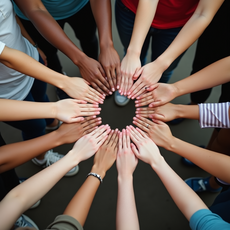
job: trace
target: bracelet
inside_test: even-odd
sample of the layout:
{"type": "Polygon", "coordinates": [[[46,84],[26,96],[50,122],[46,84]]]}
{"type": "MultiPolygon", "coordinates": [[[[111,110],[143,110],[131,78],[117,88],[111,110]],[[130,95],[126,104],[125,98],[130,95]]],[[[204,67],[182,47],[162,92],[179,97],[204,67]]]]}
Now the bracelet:
{"type": "Polygon", "coordinates": [[[100,175],[99,175],[95,173],[91,172],[86,176],[88,177],[89,176],[93,176],[99,179],[100,183],[104,182],[103,181],[100,175]]]}

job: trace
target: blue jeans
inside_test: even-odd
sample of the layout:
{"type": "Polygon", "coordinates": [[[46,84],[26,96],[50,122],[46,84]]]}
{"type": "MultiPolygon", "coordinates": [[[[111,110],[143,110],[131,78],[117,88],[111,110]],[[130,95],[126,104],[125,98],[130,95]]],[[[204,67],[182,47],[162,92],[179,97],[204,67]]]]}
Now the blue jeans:
{"type": "MultiPolygon", "coordinates": [[[[150,28],[143,45],[140,58],[142,66],[146,64],[146,59],[149,46],[151,37],[152,38],[151,45],[152,52],[151,59],[153,61],[157,59],[169,46],[180,31],[182,27],[169,29],[158,29],[151,27],[150,28]]],[[[124,47],[125,54],[129,45],[132,34],[134,23],[135,18],[135,14],[124,5],[120,0],[116,0],[115,7],[115,13],[116,23],[121,42],[124,47]]],[[[167,83],[171,76],[174,70],[177,66],[180,60],[185,52],[176,59],[174,61],[162,75],[160,82],[167,83]]]]}
{"type": "MultiPolygon", "coordinates": [[[[24,140],[27,140],[35,138],[44,135],[46,126],[47,125],[51,124],[54,120],[55,119],[33,119],[29,120],[17,121],[4,122],[22,131],[22,135],[24,140]]],[[[25,99],[23,100],[26,101],[45,102],[49,102],[49,100],[46,94],[47,85],[48,84],[39,80],[35,79],[35,80],[31,89],[29,93],[25,99]]],[[[38,60],[43,64],[44,64],[41,58],[38,60]]]]}

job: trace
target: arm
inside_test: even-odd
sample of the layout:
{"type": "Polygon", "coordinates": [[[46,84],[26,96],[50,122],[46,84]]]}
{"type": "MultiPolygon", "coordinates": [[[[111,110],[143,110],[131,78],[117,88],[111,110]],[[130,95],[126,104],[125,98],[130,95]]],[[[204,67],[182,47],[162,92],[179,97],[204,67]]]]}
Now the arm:
{"type": "Polygon", "coordinates": [[[177,206],[188,220],[190,220],[191,216],[196,212],[201,209],[208,209],[207,207],[195,192],[177,175],[165,161],[161,155],[158,148],[153,142],[145,133],[140,130],[136,130],[133,126],[128,128],[131,134],[131,138],[135,145],[132,145],[132,149],[136,156],[140,159],[149,164],[155,172],[156,172],[173,199],[177,206]],[[135,144],[137,147],[136,149],[135,144]]]}
{"type": "Polygon", "coordinates": [[[193,92],[213,87],[230,81],[230,56],[218,61],[206,67],[194,74],[190,76],[172,84],[168,84],[158,83],[149,87],[147,90],[151,92],[149,92],[137,97],[137,104],[147,105],[148,103],[150,107],[156,107],[164,104],[170,101],[179,96],[193,92]]]}
{"type": "MultiPolygon", "coordinates": [[[[142,117],[160,120],[166,122],[170,121],[174,119],[181,118],[193,119],[198,120],[200,119],[199,112],[199,106],[197,105],[181,105],[177,104],[167,103],[167,104],[157,107],[153,108],[149,107],[145,107],[137,108],[136,111],[137,117],[142,117]]],[[[142,106],[140,105],[136,105],[137,107],[142,106]]]]}
{"type": "Polygon", "coordinates": [[[192,16],[183,27],[174,40],[166,50],[153,62],[142,67],[134,76],[134,78],[141,76],[138,80],[133,86],[130,90],[130,97],[134,98],[140,95],[139,91],[144,89],[144,88],[156,83],[160,78],[162,74],[171,64],[177,57],[185,51],[196,41],[206,28],[209,24],[220,7],[224,0],[200,0],[196,9],[192,16]]]}
{"type": "Polygon", "coordinates": [[[90,83],[96,89],[100,92],[103,93],[109,94],[110,90],[109,89],[109,85],[106,81],[103,76],[104,72],[103,69],[99,63],[91,58],[90,58],[77,48],[75,44],[71,41],[51,15],[49,13],[41,1],[42,0],[36,0],[32,1],[28,0],[16,0],[15,2],[20,9],[23,13],[34,25],[38,31],[42,34],[45,39],[71,59],[74,64],[78,66],[81,73],[82,77],[90,83]]]}
{"type": "MultiPolygon", "coordinates": [[[[88,176],[84,183],[72,199],[64,212],[64,214],[71,216],[78,220],[79,223],[83,226],[87,217],[89,211],[95,195],[100,184],[100,180],[93,176],[88,176]]],[[[111,131],[107,139],[98,151],[95,156],[94,160],[94,164],[91,170],[91,172],[95,173],[100,175],[101,179],[104,179],[106,172],[113,164],[116,159],[117,149],[118,130],[114,130],[116,131],[111,131]]]]}
{"type": "Polygon", "coordinates": [[[122,61],[121,65],[121,69],[123,81],[121,85],[121,89],[119,90],[121,94],[128,95],[128,90],[132,87],[133,83],[133,76],[137,70],[138,71],[141,67],[140,56],[143,44],[152,22],[155,15],[156,10],[157,6],[159,0],[140,0],[138,4],[137,10],[135,18],[133,30],[130,42],[125,56],[122,61]]]}
{"type": "Polygon", "coordinates": [[[72,97],[78,99],[85,100],[91,103],[99,102],[97,103],[103,103],[104,96],[99,93],[95,90],[88,86],[88,83],[84,80],[78,77],[69,77],[62,74],[56,72],[46,67],[32,58],[26,54],[17,50],[12,49],[6,46],[5,45],[4,49],[0,55],[0,62],[1,62],[8,67],[16,70],[30,76],[35,78],[53,85],[63,90],[72,97]]]}
{"type": "Polygon", "coordinates": [[[46,194],[70,169],[74,167],[82,161],[87,159],[93,155],[107,137],[107,129],[105,126],[99,128],[91,133],[83,137],[76,143],[71,151],[59,161],[43,170],[16,187],[7,194],[5,198],[1,201],[0,208],[0,220],[2,229],[10,229],[13,224],[21,214],[25,211],[38,200],[46,194]]]}
{"type": "Polygon", "coordinates": [[[60,145],[75,142],[83,136],[94,130],[97,126],[101,124],[101,118],[89,117],[84,121],[80,123],[66,124],[62,124],[59,129],[40,137],[25,141],[6,145],[0,147],[0,173],[2,173],[18,166],[32,159],[33,158],[38,156],[41,152],[45,152],[60,145]]]}
{"type": "Polygon", "coordinates": [[[98,29],[100,49],[99,61],[101,64],[104,70],[110,86],[111,91],[115,91],[115,89],[119,88],[120,77],[120,59],[118,54],[116,50],[114,49],[112,35],[112,27],[111,29],[112,22],[111,1],[109,0],[108,1],[100,0],[96,1],[92,0],[90,2],[91,6],[98,29]]]}
{"type": "MultiPolygon", "coordinates": [[[[183,157],[191,161],[198,166],[204,170],[226,182],[230,184],[230,170],[229,166],[230,162],[230,157],[226,155],[205,149],[196,146],[183,141],[173,136],[168,126],[164,123],[160,121],[155,120],[152,122],[144,118],[136,118],[134,124],[147,133],[150,138],[158,145],[170,151],[174,152],[183,157]],[[147,129],[146,124],[150,124],[147,129]]],[[[222,136],[219,141],[225,137],[225,141],[229,135],[229,129],[225,129],[228,133],[222,136]]],[[[221,153],[226,153],[226,149],[225,151],[221,151],[221,153]]],[[[224,147],[222,143],[222,150],[224,147]]]]}
{"type": "Polygon", "coordinates": [[[133,186],[133,173],[137,165],[138,161],[131,149],[130,144],[130,134],[125,129],[119,135],[119,148],[117,158],[118,182],[118,196],[117,200],[116,223],[116,230],[136,230],[140,229],[139,224],[136,207],[133,186]]]}

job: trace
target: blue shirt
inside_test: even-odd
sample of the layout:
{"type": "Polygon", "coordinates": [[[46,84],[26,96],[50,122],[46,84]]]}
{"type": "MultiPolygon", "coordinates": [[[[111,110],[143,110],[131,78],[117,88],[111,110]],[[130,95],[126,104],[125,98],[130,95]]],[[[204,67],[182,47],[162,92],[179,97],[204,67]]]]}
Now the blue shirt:
{"type": "MultiPolygon", "coordinates": [[[[89,0],[41,0],[44,5],[49,13],[50,13],[55,20],[59,20],[67,18],[75,14],[79,11],[87,4],[89,0]]],[[[14,9],[17,15],[21,18],[27,20],[29,20],[20,10],[14,2],[14,9]]]]}
{"type": "Polygon", "coordinates": [[[221,217],[216,214],[212,213],[209,209],[201,209],[194,213],[190,219],[190,223],[189,223],[192,230],[230,230],[230,224],[224,221],[221,217]]]}

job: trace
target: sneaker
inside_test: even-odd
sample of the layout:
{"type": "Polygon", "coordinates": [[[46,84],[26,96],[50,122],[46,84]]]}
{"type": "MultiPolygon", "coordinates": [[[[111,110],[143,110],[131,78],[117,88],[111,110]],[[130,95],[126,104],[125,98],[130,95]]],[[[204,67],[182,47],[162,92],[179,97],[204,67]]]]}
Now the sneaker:
{"type": "Polygon", "coordinates": [[[124,106],[128,103],[130,99],[128,97],[121,95],[120,95],[119,91],[116,91],[114,97],[115,103],[119,106],[124,106]]]}
{"type": "MultiPolygon", "coordinates": [[[[30,209],[34,209],[34,208],[38,207],[41,202],[41,200],[38,200],[34,205],[30,207],[30,209]]],[[[24,181],[28,179],[29,178],[19,178],[19,183],[23,183],[24,181]]]]}
{"type": "Polygon", "coordinates": [[[210,177],[205,178],[199,177],[192,177],[194,178],[189,178],[184,181],[189,185],[187,186],[191,187],[196,193],[197,191],[197,193],[206,191],[211,192],[220,192],[222,189],[222,187],[218,188],[219,189],[214,189],[210,186],[209,181],[210,177]]]}
{"type": "MultiPolygon", "coordinates": [[[[49,150],[49,152],[48,150],[45,156],[45,160],[46,159],[44,163],[40,163],[40,162],[37,158],[33,158],[32,161],[35,164],[41,167],[45,168],[51,165],[59,160],[63,157],[65,156],[63,155],[62,155],[56,152],[53,152],[53,150],[49,150]]],[[[69,171],[65,176],[73,176],[77,174],[79,170],[79,166],[78,165],[76,166],[69,171]]]]}
{"type": "Polygon", "coordinates": [[[59,120],[58,119],[58,124],[55,126],[51,126],[53,127],[46,126],[46,131],[52,131],[56,130],[60,127],[63,122],[59,120]]]}
{"type": "Polygon", "coordinates": [[[23,214],[18,218],[18,219],[14,225],[14,229],[16,229],[20,227],[28,227],[33,228],[39,230],[38,226],[27,216],[23,214]]]}

